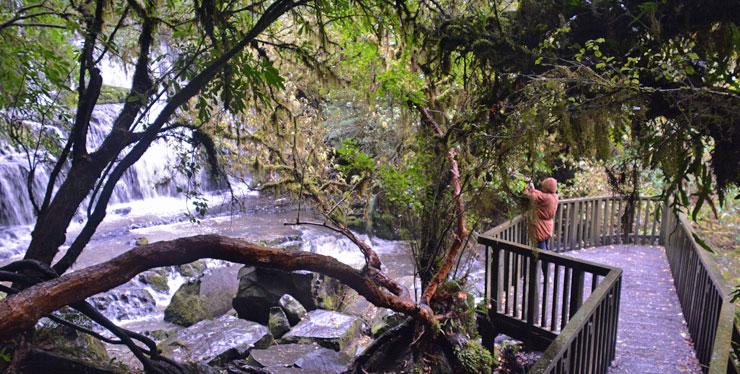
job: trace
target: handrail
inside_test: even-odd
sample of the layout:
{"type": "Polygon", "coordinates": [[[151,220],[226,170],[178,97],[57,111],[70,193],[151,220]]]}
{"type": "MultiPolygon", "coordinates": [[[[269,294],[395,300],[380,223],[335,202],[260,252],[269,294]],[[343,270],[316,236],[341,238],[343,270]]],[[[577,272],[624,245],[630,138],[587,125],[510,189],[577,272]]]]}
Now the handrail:
{"type": "MultiPolygon", "coordinates": [[[[604,373],[614,356],[621,275],[619,269],[532,248],[525,215],[519,215],[480,235],[478,241],[486,246],[486,298],[491,301],[490,318],[515,334],[523,329],[536,344],[548,343],[545,352],[532,369],[534,373],[565,372],[579,372],[586,364],[590,372],[604,373]],[[591,295],[582,303],[584,273],[592,273],[591,295]],[[548,270],[554,269],[552,288],[548,291],[548,270]],[[539,308],[539,290],[543,290],[541,314],[539,308]],[[603,330],[614,328],[614,335],[604,334],[603,330]],[[561,306],[556,299],[562,294],[561,306]],[[563,278],[558,278],[561,267],[563,278]],[[505,305],[499,305],[499,297],[505,305]],[[548,292],[553,298],[548,301],[548,292]]],[[[555,231],[550,247],[559,252],[600,245],[635,243],[664,245],[680,301],[699,360],[706,372],[714,374],[740,371],[732,362],[730,356],[733,329],[734,307],[714,261],[693,239],[686,217],[668,213],[667,204],[658,197],[639,197],[632,200],[624,196],[565,199],[560,201],[555,220],[555,231]]]]}
{"type": "MultiPolygon", "coordinates": [[[[618,308],[619,291],[621,290],[621,283],[622,269],[617,269],[610,272],[600,287],[595,290],[553,342],[529,371],[533,374],[554,372],[572,372],[565,366],[570,362],[563,357],[575,346],[574,342],[585,329],[594,322],[594,317],[600,310],[603,300],[616,299],[618,308]]],[[[595,369],[604,373],[610,362],[614,357],[614,346],[607,347],[599,347],[603,350],[612,350],[612,352],[604,352],[610,355],[607,360],[599,361],[595,369]]],[[[614,339],[617,336],[614,331],[614,339]]]]}
{"type": "Polygon", "coordinates": [[[730,355],[734,322],[734,304],[730,302],[729,291],[722,279],[715,261],[708,252],[695,241],[690,224],[684,214],[668,214],[663,238],[669,263],[673,276],[676,289],[688,327],[689,332],[694,342],[696,353],[705,373],[724,374],[733,369],[736,372],[740,371],[733,363],[730,355]]]}
{"type": "Polygon", "coordinates": [[[478,242],[487,246],[486,255],[486,297],[491,303],[489,317],[499,331],[512,335],[532,346],[546,351],[536,364],[531,372],[604,372],[614,358],[622,271],[620,269],[533,248],[529,244],[529,234],[525,216],[519,215],[479,236],[478,242]],[[590,292],[584,304],[583,297],[588,290],[585,281],[590,278],[590,292]]]}

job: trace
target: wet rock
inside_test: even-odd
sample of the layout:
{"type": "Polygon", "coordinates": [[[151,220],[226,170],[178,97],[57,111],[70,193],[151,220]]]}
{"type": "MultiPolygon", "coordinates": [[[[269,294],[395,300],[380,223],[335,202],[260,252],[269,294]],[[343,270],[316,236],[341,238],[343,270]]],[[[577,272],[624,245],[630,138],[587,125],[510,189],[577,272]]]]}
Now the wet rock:
{"type": "Polygon", "coordinates": [[[340,373],[345,371],[348,367],[351,361],[349,357],[339,352],[313,344],[283,344],[275,345],[263,350],[256,349],[251,351],[250,356],[246,363],[255,367],[259,367],[267,373],[290,373],[294,372],[307,373],[340,373]],[[289,368],[294,370],[284,371],[289,368]]]}
{"type": "Polygon", "coordinates": [[[226,313],[232,309],[232,301],[237,292],[239,283],[238,276],[239,266],[225,266],[209,269],[199,280],[200,287],[199,295],[206,300],[205,306],[209,314],[214,316],[218,316],[226,313]]]}
{"type": "Polygon", "coordinates": [[[165,311],[165,321],[185,326],[189,326],[203,319],[211,319],[226,313],[231,309],[231,301],[237,292],[237,267],[232,266],[211,269],[196,280],[183,285],[177,290],[165,311]]]}
{"type": "Polygon", "coordinates": [[[295,364],[299,368],[307,370],[315,370],[324,373],[342,373],[346,371],[351,363],[351,359],[341,352],[334,351],[327,349],[320,351],[313,351],[297,360],[295,364]]]}
{"type": "Polygon", "coordinates": [[[89,302],[105,315],[116,320],[128,320],[132,319],[153,313],[156,307],[156,303],[153,297],[147,290],[140,288],[135,288],[129,285],[124,285],[94,296],[87,298],[89,302]]]}
{"type": "Polygon", "coordinates": [[[370,328],[370,332],[372,336],[376,338],[384,332],[398,325],[404,321],[407,317],[401,313],[397,313],[387,309],[382,309],[374,319],[370,328]]]}
{"type": "Polygon", "coordinates": [[[204,261],[198,259],[197,261],[187,264],[180,265],[176,267],[177,271],[184,277],[197,277],[201,276],[207,267],[204,261]]]}
{"type": "Polygon", "coordinates": [[[332,309],[340,305],[346,291],[346,287],[334,279],[310,272],[305,271],[287,272],[279,270],[248,266],[240,269],[238,275],[239,281],[238,292],[232,303],[240,318],[251,320],[266,324],[269,313],[269,308],[279,304],[280,297],[285,294],[290,294],[302,304],[306,309],[310,310],[322,307],[332,309]]]}
{"type": "MultiPolygon", "coordinates": [[[[52,323],[44,324],[37,328],[33,335],[32,345],[37,348],[43,351],[53,352],[60,355],[65,358],[91,363],[95,365],[100,364],[107,364],[110,359],[103,343],[89,335],[77,331],[69,327],[52,323]]],[[[92,328],[92,323],[87,321],[78,313],[67,308],[60,311],[64,318],[75,322],[86,328],[92,328]]]]}
{"type": "Polygon", "coordinates": [[[124,367],[118,367],[102,364],[104,363],[93,363],[77,359],[56,353],[34,348],[31,348],[21,364],[20,372],[27,373],[51,373],[50,368],[53,368],[53,373],[58,374],[120,374],[128,372],[124,367]]]}
{"type": "Polygon", "coordinates": [[[300,359],[310,353],[316,351],[325,352],[329,350],[314,343],[308,344],[283,344],[273,345],[265,349],[255,349],[250,352],[250,356],[248,362],[254,365],[262,367],[288,367],[293,366],[300,359]]]}
{"type": "Polygon", "coordinates": [[[154,290],[161,293],[169,293],[169,288],[167,275],[167,271],[164,269],[157,269],[155,270],[148,271],[139,275],[138,280],[144,284],[150,286],[154,290]]]}
{"type": "Polygon", "coordinates": [[[179,331],[159,345],[164,355],[177,361],[188,362],[201,362],[213,365],[218,365],[229,361],[246,357],[251,348],[264,348],[270,345],[272,341],[272,337],[266,327],[257,323],[240,319],[226,315],[213,320],[201,321],[185,329],[179,331]]]}
{"type": "MultiPolygon", "coordinates": [[[[314,310],[309,312],[307,318],[298,323],[290,332],[283,336],[282,341],[289,343],[316,343],[325,347],[337,350],[342,350],[346,352],[345,348],[349,347],[351,342],[361,335],[362,321],[356,317],[332,311],[324,310],[314,310]]],[[[348,352],[351,356],[354,352],[348,352]]]]}
{"type": "Polygon", "coordinates": [[[132,208],[130,207],[122,207],[124,208],[120,208],[113,210],[114,214],[116,214],[124,216],[128,215],[131,212],[132,208]]]}
{"type": "Polygon", "coordinates": [[[307,312],[304,306],[297,300],[289,294],[284,294],[279,300],[279,304],[284,311],[291,325],[295,325],[301,320],[307,316],[307,312]]]}
{"type": "Polygon", "coordinates": [[[295,250],[300,249],[302,242],[302,238],[300,234],[295,234],[293,235],[287,235],[281,236],[271,240],[265,241],[265,246],[269,247],[273,247],[284,248],[290,250],[295,250]]]}
{"type": "Polygon", "coordinates": [[[270,310],[268,325],[270,332],[274,338],[279,338],[289,331],[291,326],[289,322],[288,318],[281,307],[272,307],[270,310]]]}
{"type": "Polygon", "coordinates": [[[185,327],[190,326],[202,320],[212,318],[212,315],[207,312],[205,305],[205,301],[199,294],[200,285],[196,282],[191,282],[183,285],[176,291],[172,298],[170,303],[164,311],[164,320],[168,322],[174,323],[185,327]]]}

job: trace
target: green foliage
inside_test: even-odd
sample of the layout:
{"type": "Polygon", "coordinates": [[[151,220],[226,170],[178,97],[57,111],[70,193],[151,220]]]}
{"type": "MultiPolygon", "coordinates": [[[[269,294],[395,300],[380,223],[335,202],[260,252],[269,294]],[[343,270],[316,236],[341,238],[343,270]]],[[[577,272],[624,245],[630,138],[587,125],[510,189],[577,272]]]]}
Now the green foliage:
{"type": "Polygon", "coordinates": [[[360,150],[356,142],[350,139],[344,141],[336,151],[338,156],[337,164],[337,168],[347,179],[362,178],[372,175],[375,170],[375,162],[372,157],[360,150]]]}
{"type": "Polygon", "coordinates": [[[454,351],[456,357],[467,373],[491,373],[494,362],[494,359],[492,355],[488,350],[478,343],[469,339],[463,347],[455,347],[454,351]]]}
{"type": "Polygon", "coordinates": [[[98,101],[99,104],[107,104],[124,103],[126,99],[129,90],[126,88],[112,86],[106,85],[102,85],[100,95],[98,101]]]}

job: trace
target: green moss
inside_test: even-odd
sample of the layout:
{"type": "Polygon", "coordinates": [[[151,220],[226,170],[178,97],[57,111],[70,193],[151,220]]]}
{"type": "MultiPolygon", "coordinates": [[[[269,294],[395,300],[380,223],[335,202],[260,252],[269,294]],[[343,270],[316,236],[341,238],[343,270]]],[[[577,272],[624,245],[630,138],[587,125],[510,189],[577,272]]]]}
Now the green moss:
{"type": "Polygon", "coordinates": [[[204,262],[200,260],[187,264],[185,264],[178,266],[178,270],[182,276],[187,277],[192,277],[196,276],[200,274],[205,270],[206,266],[204,262]]]}
{"type": "Polygon", "coordinates": [[[475,341],[469,340],[464,347],[455,347],[455,355],[465,371],[468,373],[491,373],[494,362],[494,358],[489,351],[475,341]]]}
{"type": "Polygon", "coordinates": [[[159,273],[153,272],[148,272],[141,275],[140,280],[145,284],[149,285],[155,290],[161,292],[165,292],[163,293],[169,292],[168,280],[166,276],[159,273]]]}
{"type": "Polygon", "coordinates": [[[105,104],[124,103],[129,90],[127,88],[111,86],[107,85],[102,85],[98,103],[99,104],[105,104]]]}
{"type": "Polygon", "coordinates": [[[349,357],[354,357],[356,352],[357,346],[352,344],[354,340],[358,338],[361,334],[360,330],[362,325],[362,321],[358,319],[347,331],[346,333],[339,338],[339,350],[344,353],[349,357]]]}
{"type": "Polygon", "coordinates": [[[199,285],[195,282],[182,286],[175,294],[172,299],[170,304],[165,311],[164,316],[165,321],[177,324],[185,327],[193,325],[197,322],[211,317],[207,311],[204,301],[199,295],[199,285]]]}
{"type": "Polygon", "coordinates": [[[50,324],[39,328],[35,331],[33,339],[33,344],[38,347],[66,356],[86,361],[95,364],[107,364],[110,359],[103,343],[89,335],[80,333],[68,327],[54,324],[50,324]]]}

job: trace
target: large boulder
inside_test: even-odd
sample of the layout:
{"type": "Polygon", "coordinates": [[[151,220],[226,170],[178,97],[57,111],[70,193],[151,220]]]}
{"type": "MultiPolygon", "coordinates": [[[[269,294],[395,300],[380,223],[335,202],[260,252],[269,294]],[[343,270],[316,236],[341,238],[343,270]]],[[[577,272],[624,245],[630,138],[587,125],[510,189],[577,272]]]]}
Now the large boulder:
{"type": "Polygon", "coordinates": [[[205,306],[206,300],[199,295],[199,291],[200,285],[196,282],[191,282],[182,285],[175,293],[164,312],[164,320],[173,323],[183,326],[190,326],[202,320],[212,318],[212,315],[208,313],[205,306]]]}
{"type": "Polygon", "coordinates": [[[204,319],[211,319],[224,314],[231,309],[231,301],[236,293],[238,284],[237,277],[238,269],[235,265],[211,269],[198,279],[182,285],[175,293],[164,314],[165,321],[184,326],[189,326],[204,319]]]}
{"type": "Polygon", "coordinates": [[[318,344],[312,343],[310,344],[286,344],[274,345],[266,349],[262,350],[255,349],[251,351],[250,356],[247,362],[269,373],[297,372],[306,373],[341,373],[347,370],[351,360],[351,358],[339,352],[319,346],[318,344]],[[283,371],[287,368],[299,369],[301,370],[283,371]]]}
{"type": "Polygon", "coordinates": [[[348,352],[347,349],[353,341],[359,338],[362,334],[363,321],[357,317],[326,310],[314,310],[309,312],[307,318],[303,320],[292,329],[287,334],[283,336],[282,341],[288,343],[316,343],[327,348],[344,351],[350,355],[354,355],[354,352],[348,352]]]}
{"type": "Polygon", "coordinates": [[[66,374],[122,374],[127,372],[126,368],[111,366],[104,363],[93,363],[57,353],[35,348],[31,348],[26,355],[21,364],[20,372],[25,373],[45,373],[66,374]]]}
{"type": "Polygon", "coordinates": [[[309,310],[320,308],[329,309],[336,309],[341,305],[347,288],[336,280],[316,273],[305,271],[286,272],[280,270],[246,266],[239,270],[238,276],[239,280],[238,292],[232,303],[240,318],[251,320],[266,324],[268,319],[270,307],[278,305],[281,297],[285,294],[290,294],[309,310]]]}
{"type": "MultiPolygon", "coordinates": [[[[79,332],[70,327],[49,322],[49,323],[40,324],[36,329],[33,335],[32,345],[36,348],[40,350],[39,355],[44,356],[43,351],[50,352],[54,352],[61,357],[74,361],[79,361],[89,363],[93,365],[103,365],[108,363],[110,359],[103,343],[90,335],[79,332]]],[[[92,323],[88,321],[78,313],[67,308],[63,308],[60,312],[66,319],[74,321],[84,327],[88,328],[92,328],[92,323]]]]}
{"type": "Polygon", "coordinates": [[[136,288],[127,284],[108,291],[104,293],[92,296],[87,300],[106,316],[115,320],[129,320],[148,315],[154,314],[156,307],[156,302],[152,295],[145,289],[141,288],[136,288]]]}
{"type": "Polygon", "coordinates": [[[246,357],[251,348],[266,348],[271,344],[273,339],[266,327],[257,323],[240,319],[229,315],[225,315],[213,320],[207,320],[201,321],[185,329],[179,331],[161,343],[159,347],[164,355],[177,361],[186,362],[200,362],[215,365],[219,365],[229,361],[246,357]]]}

